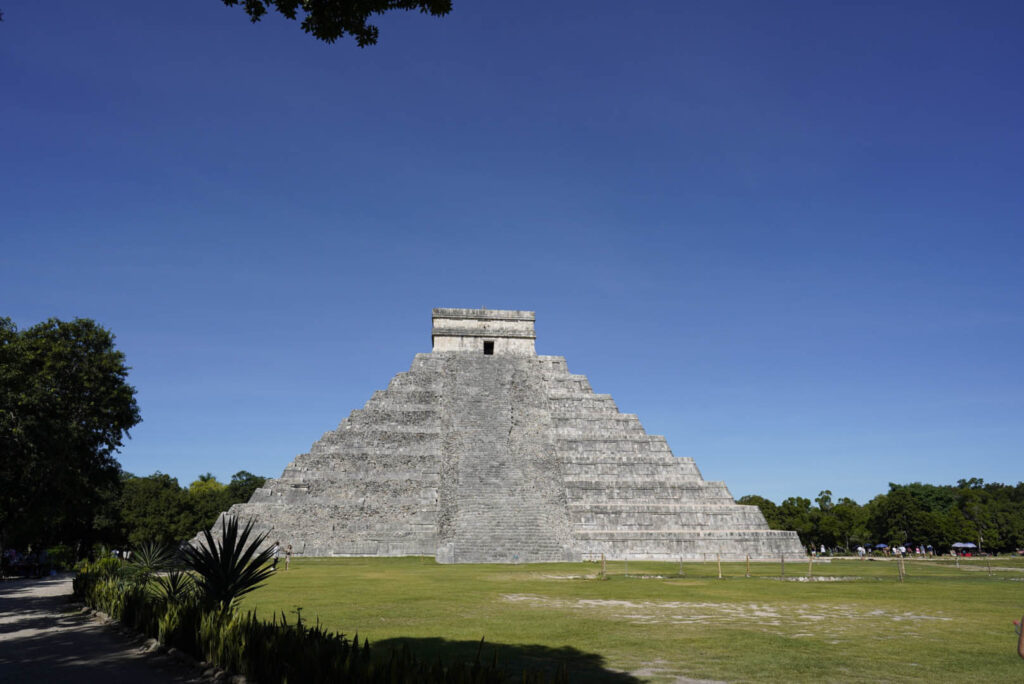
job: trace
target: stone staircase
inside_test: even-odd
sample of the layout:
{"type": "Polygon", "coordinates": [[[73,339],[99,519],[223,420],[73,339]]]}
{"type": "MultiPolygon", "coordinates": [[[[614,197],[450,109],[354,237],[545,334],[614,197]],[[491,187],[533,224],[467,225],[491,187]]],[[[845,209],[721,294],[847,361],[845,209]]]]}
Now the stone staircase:
{"type": "Polygon", "coordinates": [[[488,356],[453,355],[448,359],[443,406],[446,435],[444,456],[457,476],[451,499],[452,523],[442,528],[437,558],[441,562],[530,562],[571,560],[573,554],[558,459],[550,442],[543,378],[534,371],[532,359],[488,356]]]}

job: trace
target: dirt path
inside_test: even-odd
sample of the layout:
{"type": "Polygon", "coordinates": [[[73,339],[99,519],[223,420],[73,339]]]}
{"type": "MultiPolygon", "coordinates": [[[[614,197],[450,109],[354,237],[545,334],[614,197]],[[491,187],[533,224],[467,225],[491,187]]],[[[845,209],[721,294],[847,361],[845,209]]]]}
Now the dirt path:
{"type": "Polygon", "coordinates": [[[111,684],[145,682],[154,684],[200,682],[199,673],[168,656],[148,654],[141,649],[143,639],[125,636],[96,619],[79,607],[67,602],[71,591],[71,575],[37,580],[17,580],[0,582],[0,683],[43,682],[50,684],[111,684]]]}

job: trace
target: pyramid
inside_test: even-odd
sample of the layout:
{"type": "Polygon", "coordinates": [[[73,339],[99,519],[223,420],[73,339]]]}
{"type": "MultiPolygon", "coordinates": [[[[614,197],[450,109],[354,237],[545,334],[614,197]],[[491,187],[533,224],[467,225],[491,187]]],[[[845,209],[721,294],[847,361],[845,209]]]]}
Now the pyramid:
{"type": "Polygon", "coordinates": [[[770,530],[757,506],[737,505],[723,482],[704,481],[692,458],[673,456],[664,437],[647,434],[636,415],[620,413],[610,395],[593,393],[586,376],[569,373],[564,357],[536,355],[533,311],[434,308],[431,353],[417,353],[409,371],[397,374],[390,384],[291,462],[278,479],[269,480],[246,503],[233,506],[227,514],[256,520],[256,526],[304,556],[434,556],[440,563],[489,563],[571,561],[596,558],[650,560],[772,558],[805,556],[795,532],[770,530]]]}

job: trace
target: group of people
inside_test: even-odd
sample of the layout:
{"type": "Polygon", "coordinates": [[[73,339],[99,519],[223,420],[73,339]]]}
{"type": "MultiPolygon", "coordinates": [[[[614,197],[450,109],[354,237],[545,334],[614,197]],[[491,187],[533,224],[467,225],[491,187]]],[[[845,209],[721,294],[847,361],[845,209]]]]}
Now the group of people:
{"type": "MultiPolygon", "coordinates": [[[[908,547],[904,545],[895,545],[891,547],[882,546],[877,549],[881,551],[883,556],[904,557],[904,556],[915,555],[921,557],[930,557],[935,555],[933,547],[929,545],[924,546],[908,547]]],[[[866,549],[862,546],[858,546],[856,550],[859,557],[862,559],[872,551],[870,547],[866,549]]]]}
{"type": "MultiPolygon", "coordinates": [[[[280,542],[275,540],[272,550],[273,557],[272,570],[276,571],[278,561],[280,554],[280,542]]],[[[292,545],[288,544],[284,551],[285,555],[285,570],[289,569],[292,552],[292,545]]]]}
{"type": "Polygon", "coordinates": [[[19,551],[13,548],[6,548],[0,558],[0,576],[5,577],[12,576],[37,578],[49,575],[52,569],[46,550],[37,551],[31,550],[24,552],[19,551]]]}

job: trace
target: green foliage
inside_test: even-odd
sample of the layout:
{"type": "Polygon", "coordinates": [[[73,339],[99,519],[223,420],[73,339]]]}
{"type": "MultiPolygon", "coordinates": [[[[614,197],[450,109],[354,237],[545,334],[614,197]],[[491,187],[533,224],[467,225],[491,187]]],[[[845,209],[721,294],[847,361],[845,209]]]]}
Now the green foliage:
{"type": "Polygon", "coordinates": [[[772,529],[782,529],[782,520],[779,515],[778,506],[773,502],[763,497],[756,495],[746,495],[737,500],[737,503],[744,505],[753,505],[757,506],[772,529]]]}
{"type": "Polygon", "coordinates": [[[179,569],[173,569],[162,574],[154,576],[150,586],[151,592],[157,599],[169,604],[179,604],[188,601],[197,596],[194,580],[190,574],[179,569]]]}
{"type": "Polygon", "coordinates": [[[303,18],[301,26],[304,31],[327,43],[332,43],[346,34],[352,35],[360,47],[375,44],[378,38],[378,27],[366,23],[371,16],[393,10],[416,10],[436,16],[446,15],[453,9],[451,0],[326,0],[311,2],[307,0],[222,0],[226,6],[242,5],[252,22],[257,22],[265,15],[269,8],[273,8],[288,19],[295,20],[301,11],[303,18]]]}
{"type": "Polygon", "coordinates": [[[1024,548],[1024,482],[1013,486],[970,478],[950,487],[915,483],[903,485],[890,483],[888,492],[877,496],[862,506],[847,497],[833,503],[831,491],[823,490],[815,500],[817,506],[802,497],[791,497],[778,506],[763,497],[750,495],[739,498],[738,503],[758,506],[772,529],[796,530],[804,544],[850,549],[859,544],[867,545],[878,543],[924,546],[930,544],[939,552],[946,552],[955,541],[970,541],[980,545],[983,551],[1005,553],[1024,548]]]}
{"type": "Polygon", "coordinates": [[[197,573],[197,588],[206,608],[228,612],[240,598],[260,586],[274,571],[268,566],[273,554],[271,547],[260,549],[265,540],[266,534],[257,535],[250,540],[254,521],[249,520],[240,532],[238,518],[226,516],[221,521],[219,540],[208,531],[203,531],[204,543],[189,546],[185,551],[185,564],[197,573]]]}
{"type": "Polygon", "coordinates": [[[177,479],[159,472],[143,477],[127,474],[123,476],[123,485],[116,512],[121,530],[117,541],[125,540],[135,545],[153,542],[163,545],[172,545],[195,536],[200,530],[211,529],[219,515],[234,504],[248,501],[255,489],[263,484],[266,479],[243,470],[233,476],[230,484],[225,485],[208,473],[200,476],[186,488],[180,487],[177,479]]]}
{"type": "Polygon", "coordinates": [[[192,516],[191,523],[193,530],[208,529],[214,524],[219,514],[227,510],[233,502],[228,488],[209,473],[201,476],[190,484],[186,496],[192,516]]]}
{"type": "Polygon", "coordinates": [[[163,609],[157,620],[157,634],[150,634],[167,646],[177,648],[194,656],[199,656],[202,652],[199,639],[199,627],[204,613],[197,598],[193,594],[176,601],[165,601],[161,602],[163,609]]]}
{"type": "Polygon", "coordinates": [[[232,504],[248,502],[257,488],[262,487],[266,481],[265,477],[258,476],[244,470],[242,470],[233,475],[230,482],[227,486],[227,490],[232,504]]]}
{"type": "MultiPolygon", "coordinates": [[[[89,605],[130,627],[219,667],[264,682],[439,682],[494,683],[506,681],[506,673],[495,664],[486,665],[481,662],[479,651],[474,663],[443,663],[439,660],[420,661],[407,647],[391,652],[386,660],[374,661],[368,639],[360,647],[358,635],[350,640],[343,634],[330,631],[317,622],[311,627],[300,619],[290,624],[283,613],[268,622],[258,619],[254,610],[240,615],[235,610],[209,606],[190,590],[186,574],[179,571],[146,579],[141,575],[110,571],[112,558],[84,566],[74,581],[75,594],[89,605]]],[[[563,668],[559,682],[569,681],[563,668]]],[[[541,681],[535,677],[525,676],[522,681],[541,681]]],[[[242,542],[247,535],[243,533],[235,538],[242,542]]]]}
{"type": "Polygon", "coordinates": [[[73,568],[76,559],[74,551],[69,545],[59,545],[46,549],[47,560],[52,567],[63,570],[67,570],[73,568]]]}
{"type": "Polygon", "coordinates": [[[802,543],[806,544],[815,542],[815,519],[811,506],[810,500],[802,497],[789,497],[779,505],[779,522],[784,529],[796,531],[802,543]]]}
{"type": "Polygon", "coordinates": [[[192,536],[196,530],[193,525],[195,516],[190,509],[186,493],[178,484],[176,478],[158,472],[146,477],[125,476],[120,504],[120,512],[125,538],[134,545],[152,543],[167,546],[192,536]]]}
{"type": "Polygon", "coordinates": [[[148,542],[140,545],[133,550],[131,558],[127,566],[128,571],[134,575],[137,581],[143,584],[147,584],[150,578],[170,565],[172,558],[170,550],[163,545],[153,542],[148,542]]]}
{"type": "Polygon", "coordinates": [[[94,574],[104,578],[124,577],[125,573],[125,564],[121,559],[105,556],[99,559],[94,563],[90,564],[86,563],[86,567],[94,574]]]}
{"type": "Polygon", "coordinates": [[[141,421],[134,388],[126,382],[128,372],[123,353],[114,348],[114,335],[89,319],[76,319],[67,323],[54,318],[20,332],[9,318],[0,318],[0,461],[0,543],[26,544],[54,541],[91,543],[95,513],[119,485],[120,468],[114,456],[129,430],[141,421]]]}

